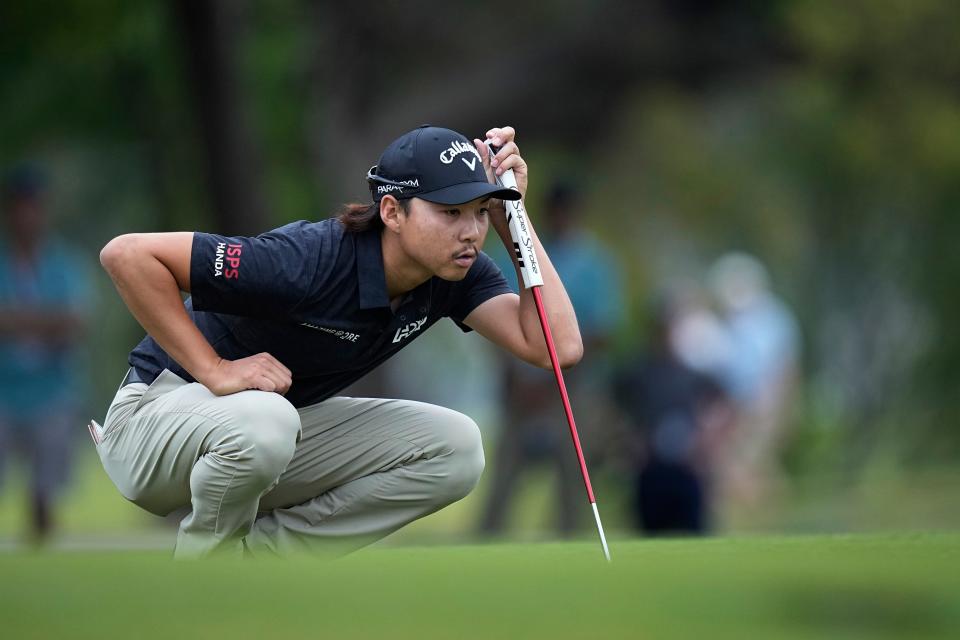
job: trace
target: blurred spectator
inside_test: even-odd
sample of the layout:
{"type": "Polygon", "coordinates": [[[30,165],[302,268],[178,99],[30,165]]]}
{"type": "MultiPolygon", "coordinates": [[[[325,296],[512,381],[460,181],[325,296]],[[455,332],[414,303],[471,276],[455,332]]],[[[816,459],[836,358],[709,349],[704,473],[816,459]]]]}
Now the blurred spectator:
{"type": "Polygon", "coordinates": [[[52,508],[56,492],[66,481],[74,433],[83,431],[76,418],[81,396],[75,359],[76,349],[81,339],[88,296],[88,284],[82,264],[72,256],[68,245],[48,235],[45,205],[46,177],[36,167],[20,166],[5,176],[0,201],[5,232],[0,239],[0,481],[3,476],[3,465],[11,452],[17,451],[31,471],[29,490],[32,541],[40,544],[48,537],[53,527],[52,508]]]}
{"type": "MultiPolygon", "coordinates": [[[[572,185],[557,182],[548,192],[543,211],[534,215],[542,231],[542,240],[575,308],[584,346],[584,358],[578,365],[564,373],[585,455],[596,451],[597,431],[611,411],[608,346],[621,319],[622,294],[619,272],[611,251],[582,225],[580,196],[572,185]]],[[[570,536],[578,527],[585,496],[577,458],[571,443],[554,374],[511,358],[504,358],[502,366],[504,417],[495,455],[490,464],[492,485],[480,525],[481,534],[494,535],[503,531],[512,498],[516,495],[522,472],[540,464],[552,465],[556,473],[557,485],[550,493],[556,496],[556,531],[562,536],[570,536]]],[[[517,283],[513,263],[507,258],[501,261],[501,269],[516,289],[517,283]]]]}
{"type": "Polygon", "coordinates": [[[724,497],[738,503],[753,504],[776,492],[780,484],[779,456],[788,420],[788,413],[796,386],[800,339],[796,320],[788,306],[771,292],[768,272],[757,258],[741,253],[731,253],[721,257],[709,270],[708,282],[719,304],[729,341],[727,361],[718,369],[725,387],[737,406],[736,427],[724,450],[719,479],[724,497]]]}
{"type": "Polygon", "coordinates": [[[632,446],[628,447],[635,471],[634,502],[635,525],[649,534],[677,533],[702,534],[708,530],[710,518],[710,476],[717,446],[729,428],[731,414],[727,398],[716,379],[685,364],[678,354],[678,331],[685,330],[690,322],[704,322],[703,309],[690,296],[674,294],[665,299],[657,310],[648,353],[625,367],[618,373],[615,386],[618,403],[632,428],[632,446]]]}

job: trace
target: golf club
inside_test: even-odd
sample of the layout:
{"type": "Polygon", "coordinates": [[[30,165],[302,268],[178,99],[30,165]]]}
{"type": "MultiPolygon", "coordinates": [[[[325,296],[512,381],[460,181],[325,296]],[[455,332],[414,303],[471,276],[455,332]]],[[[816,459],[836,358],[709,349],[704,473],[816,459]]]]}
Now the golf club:
{"type": "MultiPolygon", "coordinates": [[[[540,289],[544,285],[529,227],[523,199],[514,201],[505,200],[508,224],[525,289],[532,289],[541,326],[547,346],[571,436],[578,460],[587,495],[593,511],[604,555],[607,561],[611,560],[600,517],[581,446],[565,383],[556,353],[552,334],[542,300],[540,289]]],[[[506,188],[517,190],[517,184],[513,171],[509,168],[495,178],[498,184],[506,188]]],[[[491,154],[495,154],[497,150],[492,144],[487,143],[491,154]]]]}

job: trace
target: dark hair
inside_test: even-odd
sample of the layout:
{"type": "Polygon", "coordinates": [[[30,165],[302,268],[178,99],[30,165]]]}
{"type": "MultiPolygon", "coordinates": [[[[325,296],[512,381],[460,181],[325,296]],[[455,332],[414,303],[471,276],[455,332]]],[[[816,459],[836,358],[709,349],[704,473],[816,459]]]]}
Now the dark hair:
{"type": "MultiPolygon", "coordinates": [[[[336,216],[347,232],[357,233],[372,230],[379,230],[385,227],[379,212],[379,201],[371,204],[350,203],[342,206],[336,216]]],[[[409,213],[409,201],[405,199],[397,199],[404,214],[409,213]]]]}

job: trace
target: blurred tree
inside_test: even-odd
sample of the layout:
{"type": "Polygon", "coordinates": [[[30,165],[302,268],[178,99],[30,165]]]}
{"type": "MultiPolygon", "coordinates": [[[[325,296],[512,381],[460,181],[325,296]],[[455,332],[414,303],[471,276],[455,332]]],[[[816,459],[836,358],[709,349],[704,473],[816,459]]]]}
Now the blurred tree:
{"type": "Polygon", "coordinates": [[[844,388],[846,405],[853,410],[861,441],[874,439],[876,428],[886,423],[899,438],[928,456],[960,453],[960,433],[953,427],[960,417],[960,339],[954,329],[960,321],[960,304],[949,288],[960,274],[960,253],[951,246],[960,233],[957,210],[960,205],[960,83],[960,55],[955,26],[960,23],[960,4],[939,0],[830,3],[822,0],[810,0],[786,6],[785,22],[806,63],[791,79],[785,96],[792,106],[784,121],[796,127],[789,139],[796,151],[785,159],[810,188],[812,221],[820,246],[818,258],[831,277],[819,279],[809,307],[839,310],[831,323],[820,323],[821,361],[829,376],[827,384],[844,388]]]}
{"type": "MultiPolygon", "coordinates": [[[[201,220],[206,207],[195,167],[189,115],[177,70],[176,47],[164,6],[152,0],[88,3],[72,1],[59,2],[0,2],[0,170],[28,158],[46,167],[51,175],[51,214],[57,229],[88,250],[87,259],[95,264],[97,251],[112,236],[128,231],[177,228],[201,220]]],[[[127,351],[143,334],[101,276],[97,283],[102,301],[91,336],[90,374],[96,397],[90,399],[90,408],[97,410],[115,390],[127,351]]]]}
{"type": "Polygon", "coordinates": [[[728,247],[751,250],[769,263],[802,317],[807,340],[807,363],[813,385],[807,421],[840,427],[843,464],[856,471],[879,444],[931,456],[955,457],[960,450],[960,433],[955,429],[960,409],[960,343],[955,332],[960,306],[948,289],[960,274],[960,253],[949,246],[958,235],[960,148],[960,52],[951,27],[960,21],[960,6],[946,1],[872,3],[807,0],[779,3],[775,15],[779,39],[775,66],[741,69],[730,75],[709,74],[710,82],[698,87],[672,76],[637,94],[622,112],[615,144],[607,149],[593,201],[614,220],[637,219],[635,227],[613,224],[611,239],[625,251],[640,249],[634,269],[647,272],[630,279],[644,296],[668,274],[688,273],[728,247]],[[617,185],[635,185],[627,200],[617,185]]]}
{"type": "Polygon", "coordinates": [[[178,0],[172,5],[184,44],[184,63],[197,116],[212,203],[214,228],[225,234],[254,235],[268,227],[267,204],[262,182],[263,170],[259,144],[251,127],[247,93],[238,58],[248,31],[247,19],[249,15],[247,3],[234,0],[178,0]]]}
{"type": "Polygon", "coordinates": [[[513,124],[521,134],[521,140],[570,146],[583,156],[601,152],[616,118],[630,92],[661,76],[675,77],[694,86],[731,68],[758,66],[763,61],[755,53],[768,47],[767,16],[750,8],[748,3],[728,3],[714,10],[716,20],[703,21],[694,9],[679,12],[672,3],[626,3],[613,0],[549,0],[532,5],[506,1],[457,3],[437,2],[381,2],[375,8],[327,0],[313,0],[311,22],[317,47],[313,57],[312,87],[315,94],[310,115],[317,174],[325,179],[334,201],[366,196],[362,176],[384,146],[402,132],[427,122],[479,135],[492,125],[513,124]]]}

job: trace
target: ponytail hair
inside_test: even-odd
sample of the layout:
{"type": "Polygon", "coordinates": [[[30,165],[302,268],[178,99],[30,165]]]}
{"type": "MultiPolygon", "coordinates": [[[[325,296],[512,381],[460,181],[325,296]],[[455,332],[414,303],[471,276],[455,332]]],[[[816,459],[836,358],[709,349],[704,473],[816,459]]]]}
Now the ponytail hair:
{"type": "Polygon", "coordinates": [[[375,229],[382,229],[384,225],[379,213],[379,203],[375,203],[371,204],[366,204],[352,203],[343,205],[337,213],[336,217],[343,226],[346,232],[357,233],[375,229]]]}
{"type": "MultiPolygon", "coordinates": [[[[335,216],[347,232],[354,233],[359,233],[374,230],[380,230],[384,228],[384,224],[380,216],[380,205],[378,201],[371,204],[352,203],[343,205],[335,216]]],[[[398,200],[403,213],[409,213],[409,203],[407,199],[398,200]]]]}

